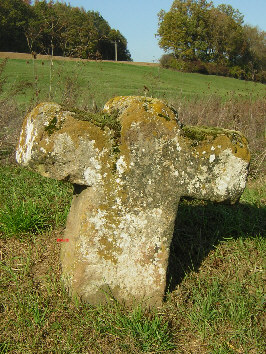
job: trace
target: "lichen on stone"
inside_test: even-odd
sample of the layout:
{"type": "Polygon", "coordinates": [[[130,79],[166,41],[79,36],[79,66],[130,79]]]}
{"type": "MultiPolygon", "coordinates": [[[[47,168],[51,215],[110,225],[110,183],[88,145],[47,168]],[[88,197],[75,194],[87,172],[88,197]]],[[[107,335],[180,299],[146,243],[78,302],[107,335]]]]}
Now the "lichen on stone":
{"type": "Polygon", "coordinates": [[[96,113],[92,112],[85,111],[75,108],[73,108],[65,106],[66,107],[62,107],[62,110],[65,110],[71,113],[75,119],[82,121],[87,121],[99,127],[100,127],[103,131],[105,127],[107,127],[112,130],[115,134],[115,138],[117,139],[120,137],[121,131],[121,124],[118,118],[118,111],[114,111],[113,110],[111,114],[101,111],[96,113]]]}
{"type": "MultiPolygon", "coordinates": [[[[109,114],[103,111],[97,112],[96,113],[92,112],[84,111],[76,108],[66,107],[61,108],[70,112],[74,118],[80,121],[86,121],[91,123],[103,130],[107,127],[112,131],[113,140],[112,145],[112,153],[116,160],[120,152],[120,148],[119,148],[121,141],[121,124],[118,118],[118,110],[114,110],[109,114]]],[[[113,165],[113,169],[115,172],[115,162],[113,165]]]]}

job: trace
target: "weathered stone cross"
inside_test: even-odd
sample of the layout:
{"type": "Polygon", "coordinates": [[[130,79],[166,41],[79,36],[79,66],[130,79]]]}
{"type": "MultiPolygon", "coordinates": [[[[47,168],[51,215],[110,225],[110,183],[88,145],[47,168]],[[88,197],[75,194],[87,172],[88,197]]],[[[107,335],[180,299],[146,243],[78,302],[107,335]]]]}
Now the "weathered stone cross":
{"type": "Polygon", "coordinates": [[[158,99],[132,96],[128,97],[117,97],[106,103],[102,114],[86,116],[79,111],[66,109],[55,103],[41,103],[24,120],[16,155],[18,163],[28,166],[42,175],[60,180],[70,181],[74,186],[74,195],[64,235],[70,242],[62,244],[61,256],[63,279],[71,294],[76,294],[84,300],[94,304],[106,302],[106,292],[111,292],[114,297],[127,303],[144,300],[147,305],[159,305],[162,301],[165,290],[169,251],[180,197],[187,196],[220,202],[225,201],[234,202],[238,200],[245,186],[250,156],[246,139],[238,132],[216,128],[196,127],[181,127],[174,110],[158,99]]]}

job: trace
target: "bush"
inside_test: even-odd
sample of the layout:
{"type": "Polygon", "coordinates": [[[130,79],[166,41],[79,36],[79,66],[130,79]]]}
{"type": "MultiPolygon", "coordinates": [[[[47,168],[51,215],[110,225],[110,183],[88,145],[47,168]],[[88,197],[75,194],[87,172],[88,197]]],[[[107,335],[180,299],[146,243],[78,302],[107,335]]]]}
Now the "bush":
{"type": "Polygon", "coordinates": [[[256,74],[255,73],[254,81],[263,83],[264,85],[266,82],[266,71],[262,71],[260,72],[256,74]]]}
{"type": "Polygon", "coordinates": [[[241,67],[237,66],[234,66],[230,68],[229,73],[231,77],[238,79],[244,79],[246,76],[244,71],[241,67]]]}
{"type": "Polygon", "coordinates": [[[166,54],[162,55],[162,56],[159,61],[161,66],[164,68],[172,68],[172,64],[173,60],[175,60],[174,56],[172,55],[174,54],[166,54]]]}
{"type": "Polygon", "coordinates": [[[200,61],[201,60],[197,60],[197,61],[186,62],[185,65],[185,70],[186,72],[195,73],[208,74],[208,69],[207,71],[206,65],[205,63],[200,61]]]}
{"type": "Polygon", "coordinates": [[[264,83],[266,83],[266,71],[261,71],[253,75],[251,71],[246,68],[245,70],[238,66],[229,67],[225,65],[220,63],[210,62],[203,62],[199,60],[190,61],[186,61],[181,59],[176,59],[173,54],[164,54],[160,59],[160,65],[164,68],[171,69],[184,72],[193,73],[197,73],[210,75],[227,76],[232,77],[237,79],[253,81],[264,83]]]}
{"type": "MultiPolygon", "coordinates": [[[[173,54],[166,54],[161,57],[160,62],[161,66],[165,68],[191,73],[195,73],[215,75],[224,76],[231,76],[228,67],[222,64],[212,63],[206,63],[199,60],[189,61],[185,61],[181,59],[176,59],[173,54]]],[[[242,79],[243,69],[241,73],[235,68],[232,76],[242,79]]]]}
{"type": "Polygon", "coordinates": [[[228,67],[222,64],[216,63],[210,62],[212,63],[204,63],[206,70],[209,75],[227,76],[229,76],[230,75],[228,67]]]}

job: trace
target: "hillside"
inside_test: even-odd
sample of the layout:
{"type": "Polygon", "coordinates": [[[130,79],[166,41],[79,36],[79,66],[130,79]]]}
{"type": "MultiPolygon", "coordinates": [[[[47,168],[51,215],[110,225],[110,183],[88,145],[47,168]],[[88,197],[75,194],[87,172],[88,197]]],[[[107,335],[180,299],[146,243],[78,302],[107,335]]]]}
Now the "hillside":
{"type": "Polygon", "coordinates": [[[3,74],[6,78],[4,90],[8,96],[11,91],[16,94],[16,101],[25,104],[32,98],[34,87],[38,87],[38,100],[44,100],[49,96],[57,101],[61,101],[67,86],[71,85],[71,90],[79,91],[78,96],[78,104],[86,97],[95,100],[98,106],[102,106],[109,98],[118,95],[144,95],[144,85],[148,88],[147,95],[173,101],[180,99],[192,99],[196,97],[205,100],[215,97],[225,101],[233,99],[242,99],[255,100],[265,95],[265,85],[256,83],[218,76],[183,73],[161,68],[153,64],[134,63],[135,65],[129,63],[93,61],[54,60],[50,81],[50,61],[42,57],[34,62],[27,56],[26,59],[11,59],[7,61],[3,74]],[[51,92],[48,91],[51,83],[51,92]]]}

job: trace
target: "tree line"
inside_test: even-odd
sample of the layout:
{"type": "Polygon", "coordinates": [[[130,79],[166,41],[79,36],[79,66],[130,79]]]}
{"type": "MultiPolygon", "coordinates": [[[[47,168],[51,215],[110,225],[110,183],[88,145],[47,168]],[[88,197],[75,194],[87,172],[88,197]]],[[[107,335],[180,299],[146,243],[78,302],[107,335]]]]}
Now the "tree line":
{"type": "Polygon", "coordinates": [[[266,82],[266,32],[262,31],[257,28],[244,24],[243,16],[240,12],[229,5],[222,4],[215,7],[212,2],[204,0],[174,0],[173,4],[168,12],[161,10],[158,15],[159,23],[157,35],[159,38],[159,46],[164,49],[167,54],[160,59],[163,66],[185,71],[232,76],[238,78],[266,82]]]}
{"type": "Polygon", "coordinates": [[[115,60],[115,41],[117,44],[117,60],[131,61],[131,55],[127,48],[127,40],[118,30],[112,29],[106,20],[97,12],[91,11],[87,11],[83,8],[73,7],[66,3],[43,0],[42,1],[36,0],[33,5],[30,0],[0,0],[0,51],[5,51],[33,53],[39,53],[53,55],[67,56],[94,59],[115,60]]]}

